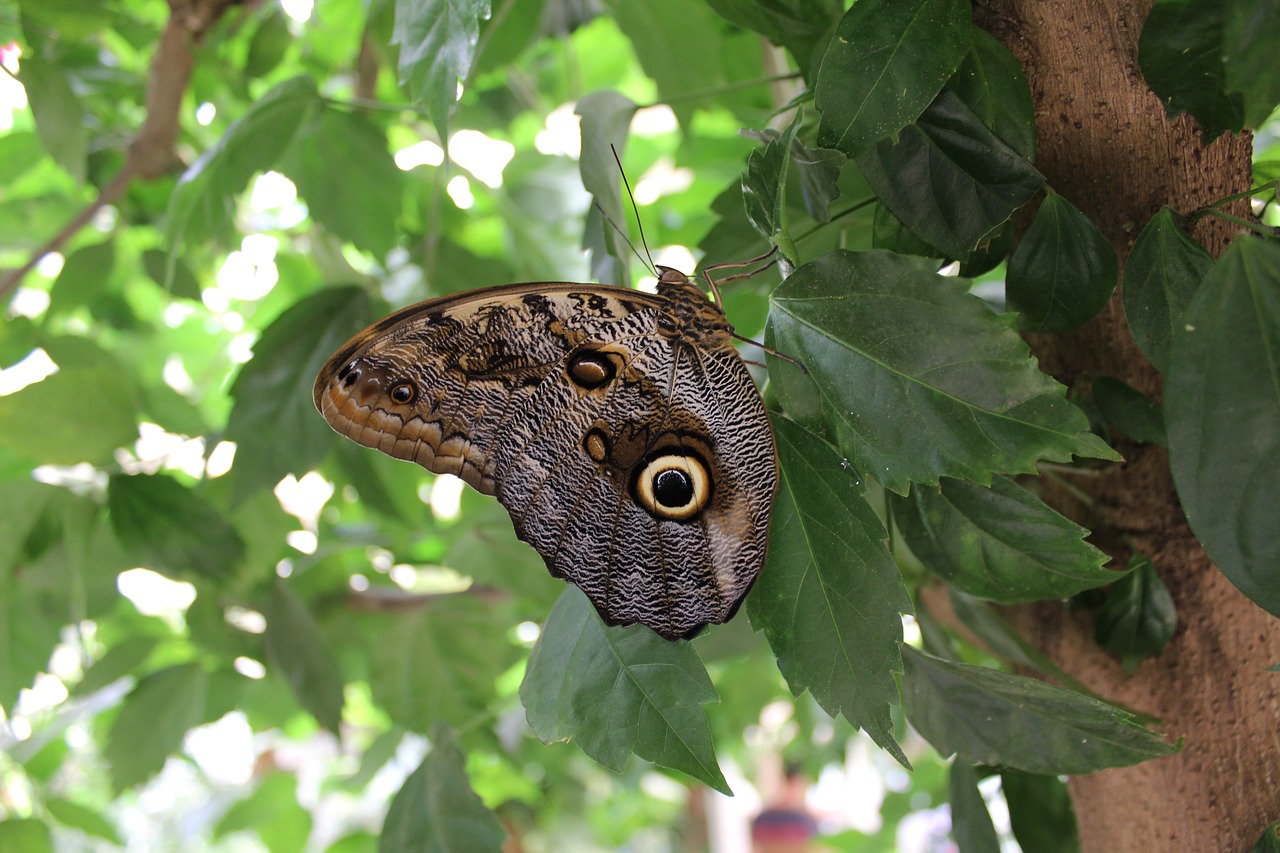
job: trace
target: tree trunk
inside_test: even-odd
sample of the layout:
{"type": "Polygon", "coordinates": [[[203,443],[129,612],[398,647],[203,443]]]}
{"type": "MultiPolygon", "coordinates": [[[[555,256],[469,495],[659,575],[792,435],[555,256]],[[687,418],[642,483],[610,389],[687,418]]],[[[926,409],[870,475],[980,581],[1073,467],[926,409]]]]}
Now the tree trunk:
{"type": "MultiPolygon", "coordinates": [[[[1158,659],[1145,661],[1132,676],[1093,643],[1093,613],[1073,612],[1051,601],[1009,613],[1026,635],[1065,668],[1104,696],[1161,719],[1168,734],[1185,738],[1185,750],[1169,758],[1070,780],[1084,851],[1246,851],[1268,823],[1280,817],[1280,675],[1265,670],[1280,661],[1280,622],[1246,599],[1215,568],[1188,528],[1174,489],[1165,449],[1121,442],[1125,463],[1071,482],[1093,502],[1087,505],[1061,491],[1044,495],[1055,507],[1096,531],[1092,541],[1123,564],[1135,549],[1152,557],[1176,601],[1179,623],[1175,637],[1158,659]]],[[[1137,234],[1162,204],[1186,212],[1250,186],[1250,137],[1227,135],[1206,148],[1194,122],[1184,115],[1172,120],[1143,80],[1137,64],[1138,37],[1151,3],[1133,0],[975,0],[975,22],[1002,40],[1022,62],[1034,96],[1038,141],[1037,165],[1053,188],[1093,220],[1110,241],[1123,265],[1137,234]]],[[[1071,387],[1101,375],[1117,377],[1159,401],[1162,378],[1140,353],[1127,329],[1118,291],[1103,314],[1073,333],[1028,336],[1043,368],[1071,387]]],[[[1236,230],[1230,224],[1206,217],[1194,234],[1216,257],[1236,230]]]]}

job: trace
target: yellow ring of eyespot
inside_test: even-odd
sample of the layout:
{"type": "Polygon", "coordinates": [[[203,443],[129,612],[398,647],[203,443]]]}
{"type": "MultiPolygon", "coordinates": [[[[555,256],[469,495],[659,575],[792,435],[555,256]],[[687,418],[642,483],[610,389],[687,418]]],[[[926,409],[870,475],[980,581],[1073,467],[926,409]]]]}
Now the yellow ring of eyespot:
{"type": "Polygon", "coordinates": [[[635,482],[636,498],[643,508],[660,519],[682,521],[692,518],[705,508],[710,499],[712,488],[711,478],[703,462],[693,455],[668,453],[649,460],[640,471],[635,482]],[[680,506],[668,506],[659,502],[653,486],[661,473],[669,470],[680,471],[689,477],[691,488],[691,495],[688,501],[680,506]]]}

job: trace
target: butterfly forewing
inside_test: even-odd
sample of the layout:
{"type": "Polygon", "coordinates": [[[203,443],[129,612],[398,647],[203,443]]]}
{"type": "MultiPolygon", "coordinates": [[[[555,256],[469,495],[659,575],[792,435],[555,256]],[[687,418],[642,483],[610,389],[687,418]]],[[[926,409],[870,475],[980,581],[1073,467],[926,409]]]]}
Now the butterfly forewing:
{"type": "Polygon", "coordinates": [[[761,399],[729,336],[723,314],[686,281],[665,283],[658,295],[599,285],[552,283],[505,286],[445,297],[402,310],[357,335],[331,358],[316,378],[314,401],[334,429],[358,442],[441,473],[457,474],[476,489],[496,496],[512,516],[518,535],[542,555],[551,573],[581,587],[608,623],[643,623],[667,638],[690,636],[707,623],[723,622],[733,614],[763,565],[771,501],[778,482],[773,438],[761,399]]]}

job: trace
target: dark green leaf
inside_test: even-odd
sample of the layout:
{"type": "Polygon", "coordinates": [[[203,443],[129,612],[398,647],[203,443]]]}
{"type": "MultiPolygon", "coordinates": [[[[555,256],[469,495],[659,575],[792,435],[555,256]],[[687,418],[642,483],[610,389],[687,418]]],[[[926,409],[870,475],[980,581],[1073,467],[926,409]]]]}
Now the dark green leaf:
{"type": "Polygon", "coordinates": [[[791,146],[791,164],[796,174],[806,212],[817,222],[830,222],[830,206],[840,195],[839,179],[842,168],[847,159],[843,153],[832,149],[810,147],[797,137],[791,146]]]}
{"type": "Polygon", "coordinates": [[[184,578],[189,573],[216,580],[228,578],[245,554],[245,543],[223,515],[205,499],[170,476],[158,475],[113,475],[109,480],[108,503],[112,527],[121,544],[141,562],[177,578],[184,578]]]}
{"type": "Polygon", "coordinates": [[[1030,88],[1020,64],[1004,44],[983,29],[971,27],[971,45],[962,63],[947,85],[992,132],[1030,163],[1035,161],[1036,143],[1033,107],[1030,88]]]}
{"type": "Polygon", "coordinates": [[[906,254],[932,258],[940,258],[942,253],[909,230],[901,220],[890,211],[883,203],[876,202],[872,231],[872,247],[878,249],[882,249],[899,254],[906,254]]]}
{"type": "Polygon", "coordinates": [[[1268,826],[1259,837],[1255,843],[1250,849],[1249,853],[1280,853],[1280,820],[1268,826]]]}
{"type": "Polygon", "coordinates": [[[967,289],[967,282],[936,275],[920,262],[883,252],[852,252],[837,250],[797,269],[772,295],[768,344],[804,362],[808,375],[774,360],[769,367],[787,414],[818,434],[829,432],[857,470],[870,475],[895,492],[905,493],[911,481],[934,484],[942,475],[989,483],[992,472],[1032,472],[1038,458],[1066,461],[1074,454],[1116,460],[1116,454],[1088,431],[1085,415],[1066,401],[1064,389],[1039,370],[1026,345],[1010,327],[967,289]]]}
{"type": "Polygon", "coordinates": [[[917,235],[952,258],[962,259],[993,238],[1012,214],[1028,201],[1044,182],[1043,176],[1015,150],[993,134],[957,95],[944,90],[914,124],[903,129],[896,141],[884,140],[857,158],[858,166],[881,201],[917,235]]]}
{"type": "Polygon", "coordinates": [[[1272,0],[1228,0],[1223,33],[1223,60],[1225,67],[1225,83],[1227,91],[1242,96],[1245,126],[1260,129],[1280,101],[1280,63],[1276,62],[1275,37],[1280,31],[1280,5],[1272,0]]]}
{"type": "Polygon", "coordinates": [[[1183,315],[1184,327],[1173,339],[1165,393],[1165,415],[1169,433],[1170,461],[1179,496],[1191,527],[1216,564],[1239,589],[1269,612],[1280,615],[1280,484],[1280,243],[1252,238],[1238,238],[1216,263],[1183,315]]]}
{"type": "Polygon", "coordinates": [[[1177,225],[1176,213],[1164,206],[1149,222],[1137,239],[1126,261],[1122,297],[1127,319],[1136,343],[1149,360],[1161,371],[1168,371],[1169,341],[1182,325],[1182,315],[1200,283],[1213,265],[1213,259],[1205,249],[1192,239],[1177,225]]]}
{"type": "Polygon", "coordinates": [[[1075,328],[1092,318],[1106,305],[1116,287],[1118,270],[1115,253],[1096,225],[1064,198],[1051,192],[1039,208],[1035,218],[1009,260],[1006,282],[1006,294],[1009,306],[1022,314],[1026,327],[1033,332],[1055,332],[1075,328]]]}
{"type": "Polygon", "coordinates": [[[1140,392],[1125,383],[1110,377],[1099,377],[1092,381],[1093,400],[1099,411],[1108,423],[1135,441],[1167,446],[1168,440],[1162,412],[1156,404],[1140,392]]]}
{"type": "Polygon", "coordinates": [[[198,663],[185,663],[164,669],[143,678],[124,700],[120,713],[107,736],[104,755],[109,765],[115,791],[122,791],[148,779],[162,768],[168,756],[179,749],[188,730],[204,721],[208,675],[198,663]]]}
{"type": "Polygon", "coordinates": [[[479,22],[490,15],[490,0],[395,0],[395,22],[392,43],[400,46],[398,73],[411,98],[425,107],[441,138],[447,138],[450,112],[456,100],[458,82],[470,73],[479,36],[479,22]]]}
{"type": "MultiPolygon", "coordinates": [[[[49,812],[60,824],[77,829],[89,836],[100,838],[119,846],[124,846],[124,841],[113,824],[105,818],[101,812],[70,800],[58,797],[51,797],[44,802],[49,812]]],[[[21,851],[28,848],[6,848],[21,851]]]]}
{"type": "Polygon", "coordinates": [[[391,617],[382,615],[365,619],[362,626],[368,638],[368,678],[373,697],[396,724],[408,730],[422,732],[438,721],[456,726],[473,722],[494,698],[496,678],[514,661],[516,649],[505,639],[505,626],[474,599],[459,598],[439,607],[424,608],[391,617]]]}
{"type": "Polygon", "coordinates": [[[83,182],[86,174],[86,160],[89,138],[89,129],[84,110],[70,83],[67,70],[58,63],[23,51],[20,80],[26,93],[40,139],[49,155],[79,183],[83,182]]]}
{"type": "Polygon", "coordinates": [[[432,750],[406,781],[390,803],[377,850],[383,853],[501,853],[505,834],[496,816],[486,808],[472,789],[465,768],[466,755],[459,749],[452,731],[442,726],[434,726],[431,732],[432,750]]]}
{"type": "Polygon", "coordinates": [[[23,557],[28,543],[38,528],[57,489],[24,479],[0,484],[0,704],[10,715],[21,690],[31,686],[38,672],[46,670],[51,654],[59,640],[59,625],[48,618],[38,600],[30,572],[15,571],[23,557]]]}
{"type": "Polygon", "coordinates": [[[273,7],[259,23],[250,40],[244,66],[244,73],[247,77],[254,78],[262,77],[277,67],[283,58],[292,40],[288,25],[289,19],[280,7],[273,7]]]}
{"type": "Polygon", "coordinates": [[[117,448],[132,444],[137,437],[137,400],[128,379],[110,365],[98,366],[69,366],[17,392],[0,398],[0,443],[28,457],[37,464],[73,465],[82,462],[109,464],[117,448]]]}
{"type": "Polygon", "coordinates": [[[328,287],[295,303],[267,327],[254,346],[254,357],[242,368],[229,392],[235,401],[228,421],[226,438],[237,443],[233,477],[233,496],[238,502],[259,488],[274,486],[286,473],[302,474],[317,464],[336,438],[314,408],[312,393],[315,376],[326,359],[354,333],[371,320],[369,299],[359,286],[328,287]]]}
{"type": "Polygon", "coordinates": [[[822,60],[815,90],[815,102],[822,115],[818,133],[818,144],[856,156],[878,142],[889,138],[920,116],[955,71],[970,45],[971,10],[967,0],[860,0],[844,15],[822,60]]]}
{"type": "Polygon", "coordinates": [[[978,786],[978,776],[973,766],[967,762],[957,759],[951,763],[948,788],[951,819],[951,837],[955,841],[958,853],[999,853],[1001,848],[992,820],[978,786]]]}
{"type": "Polygon", "coordinates": [[[406,178],[387,151],[387,140],[383,132],[362,115],[337,109],[326,109],[312,114],[311,118],[294,136],[293,143],[279,163],[279,169],[294,182],[307,205],[311,218],[338,237],[380,258],[396,244],[397,224],[406,178]],[[335,164],[341,164],[342,180],[335,180],[335,164]]]}
{"type": "Polygon", "coordinates": [[[173,260],[172,272],[169,271],[169,259],[167,253],[158,249],[148,249],[142,254],[143,266],[147,273],[159,286],[168,290],[171,295],[192,300],[200,300],[201,290],[199,282],[183,259],[179,257],[173,260]]]}
{"type": "Polygon", "coordinates": [[[989,488],[968,481],[943,478],[938,487],[914,485],[908,498],[893,497],[894,516],[908,545],[926,567],[954,587],[981,598],[1008,604],[1065,597],[1114,581],[1118,574],[1103,567],[1108,556],[1083,540],[1090,532],[1051,509],[1030,492],[1005,477],[993,477],[989,488]]]}
{"type": "Polygon", "coordinates": [[[301,705],[309,711],[323,727],[337,735],[341,720],[344,684],[338,662],[333,656],[310,611],[284,583],[279,581],[274,584],[269,606],[265,614],[267,622],[264,645],[269,661],[286,677],[301,705]]]}
{"type": "Polygon", "coordinates": [[[606,627],[586,597],[576,587],[568,587],[550,613],[530,658],[520,694],[531,729],[546,743],[572,738],[585,753],[607,768],[619,773],[626,765],[632,752],[658,765],[682,771],[727,795],[731,792],[718,766],[703,704],[717,701],[717,694],[691,643],[665,641],[644,626],[606,627]]]}
{"type": "Polygon", "coordinates": [[[1127,573],[1112,586],[1107,599],[1097,616],[1095,635],[1097,642],[1132,672],[1144,658],[1158,656],[1173,635],[1177,625],[1177,615],[1173,600],[1157,569],[1148,557],[1137,553],[1130,561],[1127,573]]]}
{"type": "Polygon", "coordinates": [[[1223,63],[1223,32],[1228,0],[1179,0],[1155,4],[1148,15],[1139,40],[1138,63],[1146,82],[1165,104],[1170,117],[1182,112],[1190,113],[1200,125],[1206,145],[1226,131],[1240,131],[1244,121],[1243,98],[1238,94],[1228,94],[1226,90],[1226,70],[1223,63]]]}
{"type": "Polygon", "coordinates": [[[213,828],[212,835],[215,841],[235,832],[249,831],[258,835],[270,853],[302,853],[312,828],[311,814],[299,804],[297,796],[298,778],[290,773],[276,771],[271,773],[260,780],[249,796],[232,804],[213,828]]]}
{"type": "Polygon", "coordinates": [[[1129,765],[1174,753],[1179,748],[1165,743],[1159,735],[1135,723],[1133,715],[1106,703],[1029,678],[987,668],[945,661],[904,646],[904,706],[912,726],[944,756],[955,754],[968,762],[1043,774],[1076,774],[1129,765]]]}
{"type": "Polygon", "coordinates": [[[47,825],[36,819],[9,818],[0,821],[0,850],[28,853],[54,853],[55,850],[51,833],[47,825]]]}
{"type": "Polygon", "coordinates": [[[1008,808],[1012,833],[1023,851],[1037,851],[1041,853],[1079,853],[1080,847],[1076,818],[1071,799],[1065,783],[1056,776],[1031,774],[1007,769],[1001,772],[1002,789],[1008,808]]]}
{"type": "Polygon", "coordinates": [[[759,233],[772,243],[785,228],[784,214],[787,188],[786,184],[793,140],[800,126],[802,116],[798,111],[791,123],[781,132],[772,137],[762,150],[757,148],[750,153],[747,164],[747,171],[742,177],[743,198],[748,218],[759,233]]]}
{"type": "Polygon", "coordinates": [[[826,442],[795,422],[774,416],[782,476],[774,510],[767,563],[747,602],[752,625],[764,631],[793,693],[799,696],[806,688],[830,715],[842,714],[906,766],[910,766],[894,737],[889,704],[897,704],[898,690],[894,674],[900,671],[901,613],[911,613],[911,603],[896,566],[885,545],[886,531],[861,496],[857,474],[826,442]]]}
{"type": "Polygon", "coordinates": [[[288,148],[299,128],[306,125],[310,114],[321,104],[313,78],[300,75],[275,86],[233,122],[215,145],[203,153],[184,173],[171,194],[165,225],[165,242],[171,258],[176,258],[188,244],[196,244],[212,238],[225,241],[229,238],[234,217],[234,200],[254,173],[270,168],[288,148]]]}

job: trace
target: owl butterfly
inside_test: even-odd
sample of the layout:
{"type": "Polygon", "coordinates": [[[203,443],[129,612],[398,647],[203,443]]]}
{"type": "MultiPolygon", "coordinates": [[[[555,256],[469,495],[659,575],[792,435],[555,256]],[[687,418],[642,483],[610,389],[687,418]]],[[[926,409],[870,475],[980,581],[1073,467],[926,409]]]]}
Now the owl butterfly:
{"type": "Polygon", "coordinates": [[[402,309],[360,332],[330,358],[316,378],[312,399],[334,430],[360,443],[436,472],[456,475],[484,494],[494,495],[510,514],[517,535],[540,553],[552,575],[581,587],[607,624],[643,623],[667,639],[685,638],[732,617],[762,568],[778,472],[773,435],[762,400],[736,348],[724,311],[678,270],[660,266],[656,295],[616,286],[551,282],[498,286],[436,298],[402,309]]]}

